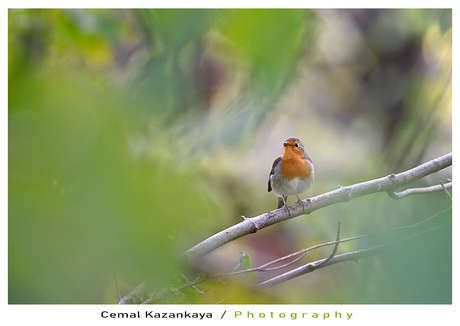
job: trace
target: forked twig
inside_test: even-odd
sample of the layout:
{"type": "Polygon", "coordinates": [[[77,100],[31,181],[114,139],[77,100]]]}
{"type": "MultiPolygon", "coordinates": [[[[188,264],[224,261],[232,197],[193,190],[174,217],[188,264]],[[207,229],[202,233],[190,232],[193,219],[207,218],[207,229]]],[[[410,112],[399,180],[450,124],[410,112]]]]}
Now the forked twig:
{"type": "Polygon", "coordinates": [[[281,269],[288,266],[293,264],[301,259],[306,256],[309,251],[334,244],[347,242],[360,239],[366,238],[372,236],[385,234],[402,230],[416,227],[430,220],[447,211],[453,207],[451,206],[423,220],[413,224],[400,227],[378,232],[375,232],[363,235],[348,238],[336,241],[332,241],[312,246],[311,247],[302,249],[298,251],[279,258],[254,268],[233,272],[226,275],[230,276],[238,274],[253,272],[264,272],[276,270],[281,269]],[[290,262],[274,267],[268,268],[268,266],[274,265],[280,262],[299,255],[301,255],[290,262]]]}

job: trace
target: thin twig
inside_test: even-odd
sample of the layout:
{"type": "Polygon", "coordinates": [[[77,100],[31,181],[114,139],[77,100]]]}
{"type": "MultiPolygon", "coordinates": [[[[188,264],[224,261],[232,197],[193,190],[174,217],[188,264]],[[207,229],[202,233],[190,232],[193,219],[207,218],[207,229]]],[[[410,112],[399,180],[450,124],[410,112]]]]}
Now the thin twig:
{"type": "Polygon", "coordinates": [[[237,274],[247,273],[252,272],[263,272],[277,270],[291,265],[306,256],[309,251],[322,247],[351,241],[366,238],[371,236],[380,235],[393,232],[402,230],[404,229],[413,228],[426,222],[447,211],[453,207],[451,206],[425,219],[414,224],[404,226],[383,231],[370,233],[363,235],[348,238],[337,241],[332,241],[320,244],[306,248],[282,257],[259,266],[253,268],[230,273],[226,276],[231,276],[237,274]],[[298,255],[302,255],[297,258],[285,264],[271,268],[267,268],[267,267],[278,263],[298,255]]]}
{"type": "Polygon", "coordinates": [[[375,255],[402,241],[404,241],[416,236],[419,236],[432,231],[451,223],[446,223],[432,228],[394,241],[373,247],[334,256],[333,258],[328,261],[324,259],[306,264],[300,267],[265,281],[256,285],[256,288],[268,288],[280,284],[297,277],[314,271],[314,270],[335,264],[347,261],[358,261],[364,258],[375,255]]]}
{"type": "MultiPolygon", "coordinates": [[[[340,222],[339,222],[336,239],[335,241],[319,244],[282,257],[255,268],[248,269],[230,273],[224,276],[232,276],[237,274],[253,272],[261,272],[280,269],[290,265],[302,258],[311,250],[330,245],[335,245],[333,251],[327,258],[319,260],[315,262],[311,262],[301,267],[302,274],[293,277],[296,277],[323,267],[333,264],[351,260],[355,261],[376,254],[386,246],[393,243],[388,243],[378,246],[349,253],[339,255],[335,256],[339,244],[345,242],[351,241],[364,238],[375,235],[379,235],[404,229],[416,227],[430,220],[452,208],[451,206],[421,221],[414,224],[383,231],[371,233],[340,240],[340,222]],[[301,256],[290,262],[283,265],[270,268],[266,267],[290,258],[300,254],[301,256]]],[[[166,290],[160,292],[155,294],[148,295],[144,284],[142,284],[120,300],[119,304],[128,303],[155,303],[160,301],[166,290]]],[[[182,290],[186,288],[198,285],[204,281],[210,281],[223,277],[217,274],[208,274],[204,277],[199,277],[192,281],[174,289],[177,290],[182,290]]],[[[281,283],[281,281],[275,281],[278,277],[271,279],[274,283],[272,284],[264,282],[256,286],[263,287],[272,286],[281,283]]],[[[396,242],[432,230],[430,229],[395,241],[396,242]]],[[[291,279],[289,275],[294,275],[290,271],[284,274],[287,280],[291,279]]]]}
{"type": "Polygon", "coordinates": [[[334,248],[332,252],[327,259],[321,262],[317,265],[315,265],[315,269],[320,267],[320,266],[325,264],[331,260],[335,255],[337,251],[340,241],[340,235],[341,225],[341,221],[339,221],[338,224],[338,228],[337,232],[336,241],[334,248]]]}
{"type": "Polygon", "coordinates": [[[237,271],[229,273],[225,276],[232,276],[238,274],[248,273],[253,272],[264,272],[276,270],[281,269],[293,264],[301,259],[307,255],[308,251],[321,247],[333,244],[336,244],[336,248],[340,242],[341,242],[339,238],[340,232],[340,226],[341,222],[339,221],[337,238],[336,241],[325,243],[310,247],[288,255],[254,268],[242,270],[237,271]],[[270,268],[267,267],[269,266],[303,253],[304,254],[291,261],[282,265],[270,268]]]}
{"type": "Polygon", "coordinates": [[[452,186],[452,182],[451,182],[444,184],[443,185],[442,180],[440,185],[435,185],[427,187],[415,188],[408,189],[404,191],[399,192],[389,191],[387,192],[391,198],[396,199],[400,199],[410,195],[419,194],[427,194],[443,190],[447,192],[446,188],[451,188],[452,186]]]}
{"type": "Polygon", "coordinates": [[[447,184],[444,184],[441,180],[440,183],[446,194],[452,202],[452,198],[450,194],[447,189],[448,187],[449,184],[449,187],[452,187],[452,182],[451,182],[447,184]]]}

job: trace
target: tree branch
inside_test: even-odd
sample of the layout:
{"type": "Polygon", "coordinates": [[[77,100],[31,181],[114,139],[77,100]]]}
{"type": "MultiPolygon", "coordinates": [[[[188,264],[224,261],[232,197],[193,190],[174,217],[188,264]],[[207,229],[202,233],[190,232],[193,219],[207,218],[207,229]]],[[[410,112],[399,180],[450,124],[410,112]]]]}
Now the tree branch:
{"type": "Polygon", "coordinates": [[[453,208],[451,206],[425,219],[414,224],[399,227],[383,231],[375,232],[367,234],[356,236],[349,238],[338,240],[315,245],[308,248],[305,248],[293,253],[287,255],[264,264],[257,267],[252,268],[229,273],[225,276],[232,276],[238,274],[253,272],[263,272],[276,270],[284,268],[296,262],[305,257],[308,252],[312,250],[327,246],[334,245],[338,243],[343,243],[370,237],[373,236],[377,236],[404,230],[412,229],[421,225],[429,221],[453,208]],[[268,267],[276,264],[296,256],[300,256],[282,265],[274,267],[268,267]]]}
{"type": "MultiPolygon", "coordinates": [[[[452,197],[448,191],[446,186],[441,180],[440,183],[447,196],[448,196],[451,201],[452,201],[452,197]]],[[[452,182],[450,182],[450,187],[452,187],[452,182]]],[[[451,181],[449,178],[448,181],[451,181]]]]}
{"type": "Polygon", "coordinates": [[[335,246],[331,256],[330,255],[331,259],[335,254],[340,243],[352,240],[358,239],[359,237],[354,238],[350,239],[340,240],[340,228],[341,222],[339,222],[336,241],[329,242],[317,245],[304,249],[269,262],[258,267],[248,269],[233,271],[225,276],[231,276],[239,274],[254,272],[264,272],[276,270],[284,268],[298,261],[304,257],[311,250],[330,245],[334,244],[335,246]],[[298,255],[301,255],[285,264],[274,267],[267,267],[270,266],[298,255]]]}
{"type": "MultiPolygon", "coordinates": [[[[451,206],[425,219],[414,224],[377,232],[367,234],[344,239],[340,239],[341,221],[338,225],[336,240],[320,244],[304,249],[298,251],[253,268],[234,271],[223,276],[230,277],[241,274],[247,273],[272,271],[284,268],[302,259],[310,251],[325,246],[334,245],[333,251],[327,258],[312,262],[256,285],[254,287],[271,287],[326,266],[347,261],[356,261],[379,253],[385,249],[385,247],[438,228],[439,226],[416,234],[374,247],[335,256],[340,243],[348,242],[373,236],[381,235],[407,229],[412,229],[431,220],[452,208],[451,206]],[[275,267],[268,267],[296,256],[300,256],[289,262],[275,267]],[[331,263],[329,263],[334,257],[339,257],[331,263]]],[[[172,291],[175,292],[198,285],[206,281],[222,280],[222,275],[206,273],[202,273],[194,280],[182,285],[173,287],[166,288],[158,293],[149,294],[145,284],[141,284],[119,301],[119,304],[140,303],[158,303],[172,291]]],[[[182,276],[184,280],[186,276],[182,276]]]]}
{"type": "Polygon", "coordinates": [[[332,252],[326,259],[319,262],[313,266],[313,270],[318,268],[323,265],[325,265],[332,259],[333,259],[336,253],[340,242],[340,237],[341,223],[339,220],[338,225],[338,227],[336,239],[334,247],[332,252]]]}
{"type": "Polygon", "coordinates": [[[332,259],[330,257],[313,262],[308,263],[302,266],[270,279],[256,285],[255,288],[266,288],[275,286],[302,275],[312,272],[316,269],[347,261],[353,261],[357,262],[361,259],[369,257],[380,253],[390,248],[396,244],[402,241],[408,240],[414,237],[422,235],[428,232],[436,230],[448,224],[443,224],[427,230],[402,238],[390,243],[387,243],[373,247],[359,250],[334,256],[332,259]]]}
{"type": "MultiPolygon", "coordinates": [[[[407,171],[377,179],[344,187],[340,186],[336,190],[326,193],[304,200],[302,204],[297,202],[290,206],[289,210],[291,214],[290,216],[284,208],[277,209],[252,218],[246,218],[241,222],[224,230],[217,233],[201,242],[182,254],[192,260],[199,258],[209,253],[227,243],[245,235],[252,233],[269,226],[304,214],[309,214],[314,211],[340,202],[346,202],[358,197],[380,192],[394,193],[394,191],[404,185],[408,184],[452,165],[452,153],[450,153],[427,162],[407,171]]],[[[441,190],[446,190],[442,187],[436,186],[441,190]]]]}
{"type": "Polygon", "coordinates": [[[447,188],[451,188],[452,186],[452,182],[446,183],[445,185],[442,181],[440,185],[435,185],[428,187],[418,188],[414,188],[408,189],[404,191],[399,192],[389,191],[387,192],[390,197],[394,199],[400,199],[410,195],[417,194],[424,194],[431,193],[443,190],[447,192],[447,188]]]}

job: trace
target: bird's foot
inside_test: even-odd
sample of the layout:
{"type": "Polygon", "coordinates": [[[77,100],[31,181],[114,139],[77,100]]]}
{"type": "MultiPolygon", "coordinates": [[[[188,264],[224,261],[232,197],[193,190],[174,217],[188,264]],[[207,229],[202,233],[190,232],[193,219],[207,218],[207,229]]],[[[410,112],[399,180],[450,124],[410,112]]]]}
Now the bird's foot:
{"type": "Polygon", "coordinates": [[[296,202],[301,204],[303,208],[303,212],[305,212],[305,208],[306,206],[302,199],[297,195],[298,201],[296,202]]]}
{"type": "Polygon", "coordinates": [[[290,217],[291,219],[292,217],[292,216],[287,204],[284,205],[284,206],[288,213],[290,217]]]}

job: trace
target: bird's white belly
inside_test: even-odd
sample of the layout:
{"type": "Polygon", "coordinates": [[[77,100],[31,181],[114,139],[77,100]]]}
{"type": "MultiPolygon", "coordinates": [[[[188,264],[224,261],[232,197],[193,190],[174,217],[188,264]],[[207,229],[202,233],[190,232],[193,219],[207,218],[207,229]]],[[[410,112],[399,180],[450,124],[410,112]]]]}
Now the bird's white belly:
{"type": "Polygon", "coordinates": [[[273,182],[271,183],[274,194],[278,196],[293,196],[301,194],[307,191],[311,186],[312,178],[303,179],[295,178],[288,181],[282,178],[278,177],[274,175],[272,177],[273,182]]]}

